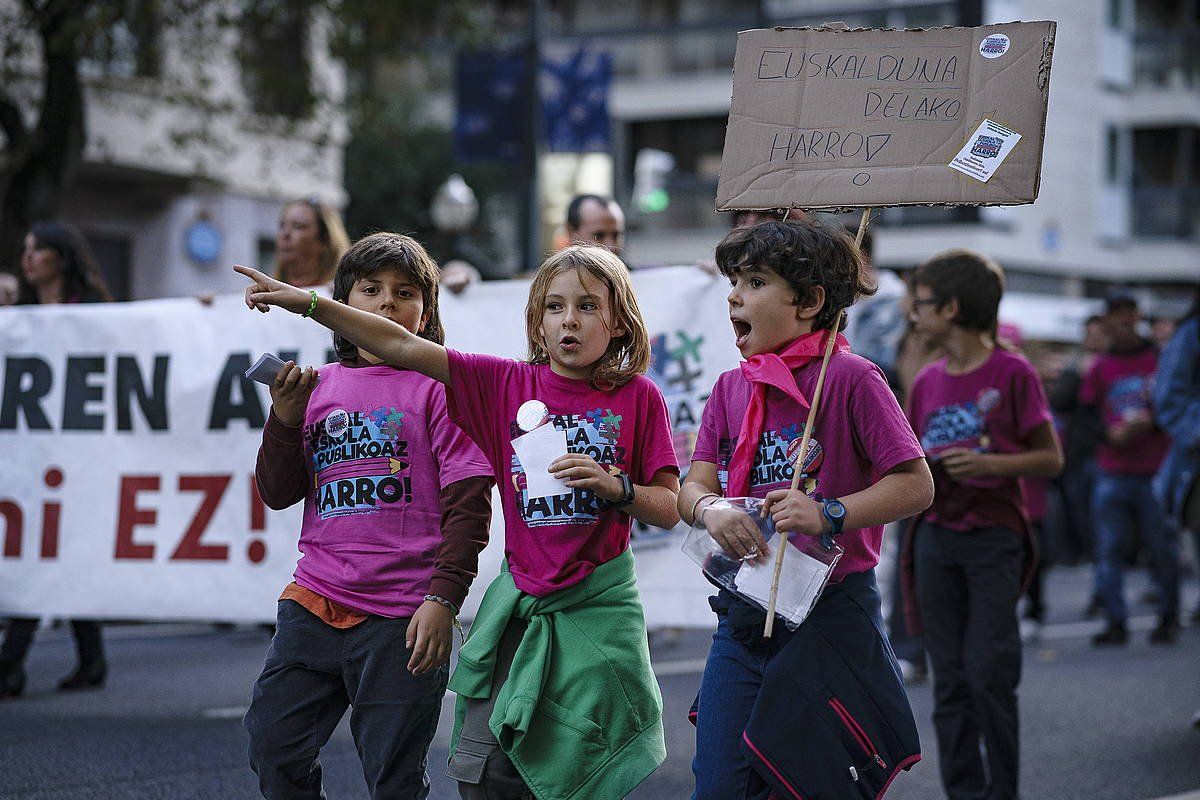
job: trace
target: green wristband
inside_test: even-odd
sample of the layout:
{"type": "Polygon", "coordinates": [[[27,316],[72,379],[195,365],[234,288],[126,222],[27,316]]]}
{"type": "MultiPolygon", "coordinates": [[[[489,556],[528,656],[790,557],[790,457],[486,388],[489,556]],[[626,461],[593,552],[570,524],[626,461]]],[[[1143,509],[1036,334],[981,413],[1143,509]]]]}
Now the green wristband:
{"type": "Polygon", "coordinates": [[[314,314],[317,308],[318,300],[318,293],[314,290],[310,290],[311,299],[309,307],[302,315],[303,318],[309,318],[314,314]]]}

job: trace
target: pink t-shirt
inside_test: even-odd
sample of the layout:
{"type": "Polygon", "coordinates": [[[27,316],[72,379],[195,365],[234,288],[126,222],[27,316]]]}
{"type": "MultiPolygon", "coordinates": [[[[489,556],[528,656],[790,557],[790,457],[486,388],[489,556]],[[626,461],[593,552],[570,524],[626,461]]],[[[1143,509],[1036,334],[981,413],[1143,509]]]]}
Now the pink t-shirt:
{"type": "Polygon", "coordinates": [[[525,475],[510,441],[524,433],[516,421],[519,407],[529,399],[544,402],[554,426],[566,432],[568,452],[588,454],[602,465],[616,465],[638,485],[647,485],[659,470],[678,472],[664,400],[658,388],[643,375],[612,391],[594,390],[587,381],[557,376],[548,365],[535,365],[499,357],[448,350],[451,379],[448,394],[451,417],[481,448],[494,469],[501,496],[505,522],[505,552],[517,589],[540,598],[582,581],[598,566],[620,555],[628,547],[632,518],[617,508],[600,509],[592,492],[580,488],[555,497],[526,499],[525,475]]]}
{"type": "MultiPolygon", "coordinates": [[[[948,374],[945,357],[929,364],[918,373],[909,397],[908,416],[927,455],[935,463],[942,452],[952,448],[965,448],[984,453],[1015,453],[1027,450],[1030,435],[1039,427],[1053,420],[1042,384],[1031,364],[1020,354],[997,347],[981,366],[964,375],[948,374]]],[[[961,480],[961,484],[1004,495],[1013,507],[1023,509],[1018,479],[1010,477],[988,476],[961,480]]],[[[963,519],[943,519],[932,509],[925,515],[928,520],[952,529],[963,530],[994,525],[996,521],[968,515],[963,519]]]]}
{"type": "MultiPolygon", "coordinates": [[[[869,361],[849,352],[834,354],[829,364],[810,446],[810,476],[801,489],[811,496],[838,498],[863,490],[901,463],[923,457],[923,453],[880,369],[869,361]]],[[[802,439],[807,412],[777,389],[768,388],[763,428],[750,477],[750,496],[762,498],[772,490],[790,488],[793,471],[791,464],[802,439]]],[[[717,465],[722,490],[727,492],[728,466],[739,435],[753,387],[736,368],[720,375],[704,410],[693,459],[717,465]]],[[[878,563],[883,526],[844,530],[837,541],[845,551],[830,580],[838,581],[846,575],[869,570],[878,563]]],[[[793,373],[802,396],[811,399],[821,364],[816,359],[793,373]]]]}
{"type": "MultiPolygon", "coordinates": [[[[1152,345],[1148,345],[1131,353],[1109,353],[1098,356],[1085,376],[1080,387],[1080,400],[1083,404],[1097,406],[1105,426],[1112,426],[1124,420],[1139,417],[1152,418],[1152,388],[1158,360],[1158,352],[1152,345]]],[[[1169,438],[1156,427],[1128,445],[1118,446],[1102,441],[1097,445],[1096,456],[1098,468],[1111,473],[1130,475],[1153,475],[1159,468],[1169,447],[1169,438]]]]}
{"type": "Polygon", "coordinates": [[[309,401],[302,436],[308,470],[313,477],[313,490],[306,496],[299,548],[302,554],[294,574],[296,583],[326,598],[368,613],[389,617],[410,616],[421,604],[434,569],[434,555],[442,539],[439,490],[468,477],[491,475],[492,470],[480,451],[448,417],[444,386],[419,373],[382,366],[352,368],[332,363],[319,369],[320,380],[309,401]]]}

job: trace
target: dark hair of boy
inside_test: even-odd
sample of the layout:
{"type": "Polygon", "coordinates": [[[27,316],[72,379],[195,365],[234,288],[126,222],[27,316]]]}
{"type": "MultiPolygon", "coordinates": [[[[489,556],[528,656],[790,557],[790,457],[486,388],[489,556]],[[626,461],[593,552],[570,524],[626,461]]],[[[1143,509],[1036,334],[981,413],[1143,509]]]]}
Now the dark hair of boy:
{"type": "Polygon", "coordinates": [[[959,309],[953,323],[964,329],[985,332],[994,331],[997,325],[999,304],[1004,288],[1003,270],[993,261],[984,255],[965,249],[954,249],[938,254],[916,268],[912,281],[914,286],[928,287],[938,308],[943,308],[954,299],[959,309]]]}
{"type": "Polygon", "coordinates": [[[603,207],[608,207],[613,201],[609,199],[595,194],[582,194],[574,196],[568,206],[566,214],[566,227],[576,230],[582,225],[582,206],[588,202],[593,202],[603,207]]]}
{"type": "MultiPolygon", "coordinates": [[[[404,274],[421,293],[424,311],[429,314],[428,321],[418,333],[421,337],[439,344],[444,344],[444,332],[438,308],[438,290],[440,275],[438,267],[420,243],[405,235],[383,232],[366,236],[356,242],[340,259],[334,276],[332,296],[334,300],[345,303],[356,282],[382,269],[390,269],[404,274]]],[[[334,344],[338,357],[343,360],[352,361],[357,360],[358,348],[339,334],[334,334],[334,344]]]]}
{"type": "Polygon", "coordinates": [[[796,305],[810,297],[816,286],[824,288],[825,302],[813,323],[813,330],[832,328],[839,312],[852,304],[861,296],[875,294],[876,288],[865,280],[862,256],[852,239],[840,225],[832,224],[813,218],[791,221],[768,221],[749,227],[732,230],[716,248],[716,263],[721,273],[729,279],[743,270],[756,268],[772,271],[787,281],[794,292],[796,305]]]}

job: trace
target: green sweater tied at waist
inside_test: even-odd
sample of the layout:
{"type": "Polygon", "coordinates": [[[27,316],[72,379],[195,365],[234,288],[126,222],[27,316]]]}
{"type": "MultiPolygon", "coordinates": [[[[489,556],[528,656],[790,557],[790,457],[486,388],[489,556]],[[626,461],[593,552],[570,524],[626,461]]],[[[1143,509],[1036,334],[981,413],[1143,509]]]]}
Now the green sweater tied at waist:
{"type": "Polygon", "coordinates": [[[528,620],[528,626],[516,651],[508,679],[500,689],[488,726],[538,800],[605,800],[623,798],[665,761],[661,695],[650,665],[644,615],[636,584],[632,551],[601,565],[582,582],[545,597],[535,597],[517,590],[506,563],[500,575],[489,585],[448,687],[458,695],[450,753],[455,755],[468,699],[485,700],[491,696],[498,644],[512,617],[528,620]]]}

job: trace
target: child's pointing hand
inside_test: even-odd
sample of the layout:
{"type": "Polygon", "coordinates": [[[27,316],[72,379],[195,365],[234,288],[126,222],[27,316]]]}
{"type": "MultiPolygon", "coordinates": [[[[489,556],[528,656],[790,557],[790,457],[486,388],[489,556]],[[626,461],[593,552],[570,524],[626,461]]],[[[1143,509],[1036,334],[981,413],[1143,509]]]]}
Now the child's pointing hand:
{"type": "Polygon", "coordinates": [[[245,300],[248,307],[266,313],[273,304],[294,313],[302,313],[308,310],[312,296],[306,291],[270,277],[258,270],[240,265],[234,265],[233,270],[251,279],[252,283],[245,289],[245,300]]]}

